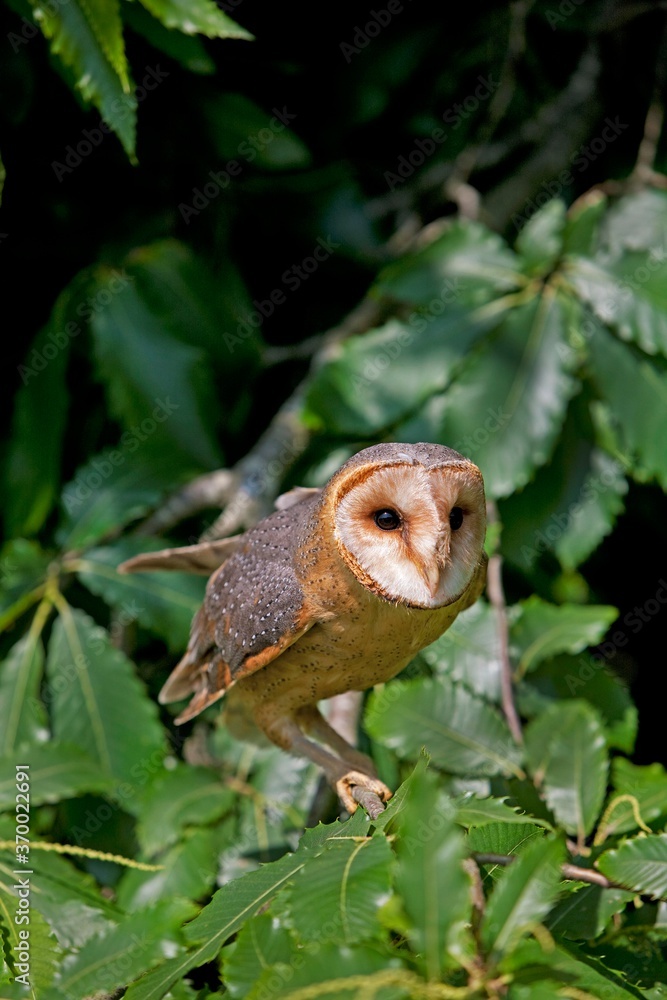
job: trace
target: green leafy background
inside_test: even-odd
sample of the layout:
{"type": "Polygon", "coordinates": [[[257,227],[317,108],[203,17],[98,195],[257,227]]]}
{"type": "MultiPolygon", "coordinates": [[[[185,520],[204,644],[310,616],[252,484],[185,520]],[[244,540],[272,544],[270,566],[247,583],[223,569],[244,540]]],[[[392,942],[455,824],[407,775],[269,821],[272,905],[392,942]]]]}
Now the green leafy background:
{"type": "Polygon", "coordinates": [[[44,4],[12,0],[2,7],[0,233],[8,334],[3,340],[5,438],[0,449],[4,532],[0,554],[0,992],[3,1000],[274,998],[650,998],[667,997],[667,773],[664,768],[664,703],[655,695],[667,594],[667,189],[661,115],[667,56],[661,5],[488,3],[465,13],[455,32],[446,11],[423,4],[320,12],[311,5],[109,0],[44,4]],[[341,815],[308,762],[233,739],[217,706],[183,728],[155,696],[185,644],[205,581],[178,573],[119,576],[115,567],[133,554],[195,541],[219,512],[211,507],[162,535],[141,526],[180,485],[243,460],[296,389],[292,415],[305,446],[260,469],[279,489],[321,484],[348,455],[377,440],[437,441],[457,448],[479,463],[496,515],[486,546],[502,564],[506,614],[484,597],[395,680],[366,696],[359,738],[396,794],[378,820],[341,815]],[[17,872],[25,868],[15,842],[16,765],[30,765],[30,985],[17,981],[17,872]],[[506,645],[523,736],[513,735],[502,706],[502,664],[506,645]]]}

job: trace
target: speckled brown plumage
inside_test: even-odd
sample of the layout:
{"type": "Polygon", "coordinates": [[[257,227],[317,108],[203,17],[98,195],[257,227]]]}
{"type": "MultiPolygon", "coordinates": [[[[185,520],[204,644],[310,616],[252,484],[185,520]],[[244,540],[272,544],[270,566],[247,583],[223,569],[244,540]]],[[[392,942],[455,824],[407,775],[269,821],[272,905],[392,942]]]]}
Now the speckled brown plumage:
{"type": "MultiPolygon", "coordinates": [[[[386,800],[391,793],[376,777],[372,761],[346,744],[317,711],[317,702],[348,690],[363,690],[394,677],[418,652],[444,632],[460,612],[475,601],[484,587],[486,562],[483,551],[485,515],[482,479],[477,467],[450,448],[431,444],[381,444],[360,452],[343,465],[320,492],[298,490],[284,496],[277,511],[212,555],[195,546],[187,550],[196,568],[222,562],[209,579],[204,604],[194,619],[188,649],[159,694],[163,703],[193,697],[176,722],[185,722],[227,693],[227,718],[251,719],[277,746],[309,757],[321,766],[349,810],[357,806],[349,790],[361,783],[386,800]],[[385,531],[376,521],[382,510],[400,522],[385,531]],[[304,731],[317,736],[318,744],[305,737],[304,731]]],[[[159,552],[125,563],[125,570],[155,568],[159,552]]],[[[183,569],[184,550],[168,550],[163,568],[175,561],[183,569]]]]}

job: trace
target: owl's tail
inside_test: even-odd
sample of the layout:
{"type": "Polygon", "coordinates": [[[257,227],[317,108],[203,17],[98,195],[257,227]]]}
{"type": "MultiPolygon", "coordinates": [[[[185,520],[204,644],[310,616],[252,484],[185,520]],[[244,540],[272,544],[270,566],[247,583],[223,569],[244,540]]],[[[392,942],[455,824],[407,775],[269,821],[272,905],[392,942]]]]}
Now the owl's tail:
{"type": "Polygon", "coordinates": [[[188,721],[200,713],[207,707],[223,697],[234,682],[228,665],[223,659],[214,639],[214,624],[206,613],[206,609],[203,605],[194,618],[190,639],[186,652],[169,677],[158,695],[158,699],[161,704],[182,700],[190,695],[194,696],[187,707],[175,720],[176,725],[188,721]]]}

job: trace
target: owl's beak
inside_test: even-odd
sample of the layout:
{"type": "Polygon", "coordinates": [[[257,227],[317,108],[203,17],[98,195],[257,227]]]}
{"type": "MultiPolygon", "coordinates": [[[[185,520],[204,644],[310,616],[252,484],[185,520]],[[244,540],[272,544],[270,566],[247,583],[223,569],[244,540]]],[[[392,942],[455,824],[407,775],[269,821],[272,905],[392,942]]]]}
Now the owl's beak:
{"type": "Polygon", "coordinates": [[[420,574],[428,590],[430,596],[434,598],[438,590],[440,583],[440,579],[441,569],[437,561],[433,561],[428,564],[422,563],[419,568],[420,574]]]}
{"type": "Polygon", "coordinates": [[[434,556],[428,563],[422,562],[420,566],[420,574],[425,583],[432,598],[436,597],[440,584],[441,574],[447,566],[450,548],[449,541],[449,536],[446,534],[439,539],[434,556]]]}

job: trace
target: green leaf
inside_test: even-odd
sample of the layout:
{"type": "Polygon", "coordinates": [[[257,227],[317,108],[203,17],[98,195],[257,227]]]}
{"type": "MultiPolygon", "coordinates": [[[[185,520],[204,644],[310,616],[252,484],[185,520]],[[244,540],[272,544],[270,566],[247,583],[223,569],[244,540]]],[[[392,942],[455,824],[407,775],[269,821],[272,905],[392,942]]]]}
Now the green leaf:
{"type": "Polygon", "coordinates": [[[563,568],[572,571],[587,559],[613,527],[616,518],[623,508],[623,496],[628,491],[622,465],[596,445],[597,434],[592,415],[595,403],[590,390],[585,389],[570,402],[562,431],[551,460],[536,472],[534,479],[521,490],[498,504],[502,522],[502,551],[505,558],[511,561],[524,573],[529,572],[542,553],[553,552],[563,568]]]}
{"type": "Polygon", "coordinates": [[[215,893],[211,901],[185,929],[185,935],[188,942],[200,944],[199,956],[204,962],[214,958],[222,944],[242,925],[247,918],[255,914],[264,903],[269,901],[278,891],[299,872],[305,862],[305,853],[301,851],[294,855],[290,855],[268,864],[225,885],[215,893]]]}
{"type": "Polygon", "coordinates": [[[592,256],[597,246],[600,222],[607,208],[607,199],[600,190],[591,189],[579,198],[568,210],[563,237],[564,244],[563,249],[565,254],[576,254],[584,256],[592,256]]]}
{"type": "Polygon", "coordinates": [[[517,669],[521,675],[535,669],[538,664],[556,654],[564,652],[575,654],[600,642],[610,626],[618,617],[618,610],[612,606],[598,605],[585,606],[577,605],[552,605],[535,595],[517,605],[521,612],[512,624],[510,633],[511,651],[518,660],[517,669]]]}
{"type": "Polygon", "coordinates": [[[491,797],[487,798],[478,797],[471,792],[455,800],[456,814],[456,822],[460,825],[466,827],[481,827],[493,823],[500,823],[514,825],[524,825],[528,822],[547,827],[551,826],[545,820],[535,818],[506,803],[505,799],[491,797]]]}
{"type": "Polygon", "coordinates": [[[261,169],[271,171],[303,168],[310,165],[311,157],[308,149],[283,117],[284,112],[290,113],[287,107],[275,108],[268,112],[263,110],[246,96],[235,93],[222,93],[205,103],[203,109],[207,119],[209,131],[217,153],[223,162],[252,163],[261,169]]]}
{"type": "Polygon", "coordinates": [[[48,738],[48,722],[44,707],[39,697],[44,661],[44,654],[41,640],[31,630],[24,638],[18,641],[9,653],[0,670],[0,755],[9,757],[20,744],[43,742],[48,738]]]}
{"type": "Polygon", "coordinates": [[[5,483],[3,510],[7,535],[11,537],[19,535],[33,535],[41,529],[57,498],[60,481],[62,450],[69,398],[65,382],[70,339],[64,331],[64,310],[58,302],[46,328],[36,338],[25,364],[18,368],[23,383],[15,397],[13,421],[4,477],[5,483]]]}
{"type": "Polygon", "coordinates": [[[623,890],[592,885],[585,885],[562,900],[554,909],[548,918],[548,927],[552,933],[557,933],[574,940],[580,939],[588,941],[597,938],[604,932],[612,918],[624,909],[633,898],[633,893],[623,890]]]}
{"type": "Polygon", "coordinates": [[[198,964],[199,953],[195,953],[170,958],[142,976],[129,986],[124,995],[124,1000],[162,1000],[165,996],[169,996],[172,987],[177,988],[180,980],[198,964]]]}
{"type": "Polygon", "coordinates": [[[76,0],[58,6],[44,5],[38,0],[31,0],[35,16],[46,38],[50,40],[51,50],[74,74],[76,86],[86,101],[95,104],[103,118],[118,135],[130,159],[134,162],[137,101],[133,93],[125,53],[118,0],[76,0]]]}
{"type": "Polygon", "coordinates": [[[623,510],[623,498],[628,488],[621,464],[594,445],[587,432],[593,437],[594,432],[589,420],[582,419],[581,408],[574,400],[574,415],[569,415],[551,461],[536,472],[534,480],[523,489],[501,502],[499,509],[503,524],[502,547],[504,556],[525,573],[531,570],[538,559],[544,552],[553,552],[565,570],[572,571],[588,558],[611,531],[617,517],[623,510]]]}
{"type": "Polygon", "coordinates": [[[378,742],[395,750],[402,757],[415,760],[424,745],[434,763],[452,773],[468,775],[491,775],[505,773],[521,776],[521,751],[512,740],[507,724],[495,710],[460,684],[452,682],[448,677],[435,679],[420,679],[410,682],[396,681],[389,683],[382,691],[371,694],[366,717],[366,727],[371,736],[378,742]]]}
{"type": "Polygon", "coordinates": [[[620,260],[603,265],[584,258],[572,260],[567,276],[585,302],[590,305],[598,319],[612,328],[622,339],[635,342],[648,354],[667,354],[667,300],[664,289],[667,276],[667,257],[663,249],[659,248],[649,253],[641,252],[626,254],[620,260]]]}
{"type": "Polygon", "coordinates": [[[169,29],[175,29],[189,35],[199,33],[211,38],[234,38],[250,40],[253,36],[215,6],[212,0],[141,0],[144,7],[169,29]]]}
{"type": "Polygon", "coordinates": [[[90,937],[105,933],[120,920],[122,915],[114,905],[100,894],[99,887],[92,876],[82,871],[71,862],[54,853],[40,850],[32,850],[30,856],[30,868],[33,872],[30,898],[31,908],[36,910],[44,917],[62,949],[80,948],[90,937]]]}
{"type": "MultiPolygon", "coordinates": [[[[32,1000],[42,1000],[52,982],[57,969],[62,960],[62,954],[55,939],[51,934],[47,923],[38,911],[30,909],[29,928],[17,925],[15,918],[19,901],[17,893],[11,887],[14,876],[10,875],[7,880],[0,880],[0,939],[11,958],[15,970],[19,945],[26,943],[19,938],[20,931],[29,929],[29,993],[25,992],[22,984],[18,993],[6,993],[3,987],[3,997],[28,997],[32,1000]]],[[[15,976],[20,973],[13,971],[9,981],[16,983],[15,976]]],[[[0,964],[0,976],[3,969],[0,964]]]]}
{"type": "Polygon", "coordinates": [[[667,298],[665,294],[665,279],[667,275],[667,239],[664,232],[667,219],[667,200],[663,192],[648,191],[620,199],[606,215],[601,231],[597,252],[593,253],[590,248],[570,261],[566,276],[583,300],[590,305],[595,315],[624,339],[633,341],[649,354],[667,353],[667,298]]]}
{"type": "Polygon", "coordinates": [[[149,512],[167,492],[174,489],[183,478],[184,468],[175,466],[173,457],[168,450],[162,456],[148,455],[141,451],[139,439],[130,432],[122,436],[120,448],[106,450],[95,456],[77,470],[74,479],[65,486],[61,497],[65,513],[58,537],[65,550],[85,548],[118,531],[127,524],[149,512]]]}
{"type": "Polygon", "coordinates": [[[628,984],[637,988],[642,996],[659,999],[664,995],[667,979],[667,960],[665,959],[664,936],[660,929],[650,928],[648,919],[637,934],[634,927],[627,927],[626,934],[615,935],[615,927],[611,932],[612,941],[600,941],[589,947],[591,955],[599,959],[608,967],[618,972],[628,984]]]}
{"type": "Polygon", "coordinates": [[[21,614],[35,603],[33,591],[37,591],[44,583],[52,556],[43,550],[36,542],[22,538],[7,541],[0,552],[0,632],[16,620],[17,615],[21,614]]]}
{"type": "Polygon", "coordinates": [[[538,275],[547,274],[555,265],[563,249],[563,233],[566,223],[565,204],[558,198],[547,203],[531,216],[516,240],[515,249],[519,252],[526,262],[528,273],[538,275]]]}
{"type": "Polygon", "coordinates": [[[149,856],[176,842],[186,826],[202,826],[217,819],[230,809],[237,796],[232,790],[224,786],[212,770],[180,764],[174,770],[162,770],[148,787],[140,805],[137,835],[144,852],[149,856]]]}
{"type": "Polygon", "coordinates": [[[228,883],[216,892],[211,901],[192,922],[183,929],[187,940],[198,945],[195,950],[185,955],[170,959],[147,974],[129,988],[126,994],[127,1000],[159,1000],[173,984],[191,970],[214,959],[225,942],[235,933],[299,871],[304,863],[305,852],[300,850],[296,855],[290,855],[273,862],[228,883]]]}
{"type": "MultiPolygon", "coordinates": [[[[599,997],[605,1000],[630,1000],[634,998],[644,999],[647,995],[633,987],[613,970],[608,968],[597,958],[592,956],[588,950],[581,950],[570,941],[561,941],[554,949],[547,951],[537,941],[526,940],[519,943],[513,952],[508,952],[501,961],[500,970],[519,980],[524,979],[530,986],[534,982],[536,972],[555,981],[562,991],[564,985],[580,989],[590,996],[599,997]]],[[[523,995],[532,1000],[531,992],[523,995]]]]}
{"type": "Polygon", "coordinates": [[[181,923],[194,911],[191,903],[180,899],[162,901],[158,906],[143,909],[125,917],[121,924],[111,928],[103,935],[90,939],[62,969],[58,978],[57,987],[45,1000],[59,1000],[63,995],[86,996],[101,991],[114,991],[156,964],[166,953],[173,952],[179,943],[181,923]]]}
{"type": "MultiPolygon", "coordinates": [[[[473,827],[466,836],[466,847],[472,852],[512,856],[521,854],[537,839],[542,840],[545,835],[544,830],[538,824],[547,825],[542,821],[534,820],[527,816],[523,823],[508,823],[504,821],[488,823],[482,826],[473,827]]],[[[504,878],[505,866],[491,862],[484,865],[487,877],[494,881],[504,878]]]]}
{"type": "Polygon", "coordinates": [[[397,789],[385,809],[373,823],[375,830],[385,830],[394,824],[400,815],[408,808],[408,793],[413,782],[425,771],[428,766],[429,759],[427,753],[422,753],[412,772],[408,777],[397,789]]]}
{"type": "Polygon", "coordinates": [[[74,609],[62,609],[59,619],[55,622],[48,650],[47,670],[54,737],[68,739],[88,752],[106,775],[111,775],[134,786],[147,760],[155,764],[164,753],[164,736],[155,704],[149,699],[134,672],[132,663],[110,643],[108,633],[81,611],[74,609]]]}
{"type": "Polygon", "coordinates": [[[604,218],[601,235],[601,247],[608,257],[617,258],[627,251],[651,250],[658,248],[667,248],[667,198],[663,192],[648,187],[646,190],[624,196],[611,206],[604,218]]]}
{"type": "Polygon", "coordinates": [[[278,925],[270,914],[261,914],[246,921],[233,944],[223,950],[223,979],[231,1000],[246,1000],[264,970],[273,968],[276,963],[288,964],[292,955],[292,943],[288,930],[278,925]]]}
{"type": "MultiPolygon", "coordinates": [[[[474,343],[496,319],[451,308],[444,316],[413,314],[406,323],[393,319],[380,328],[342,342],[329,362],[315,373],[307,395],[305,417],[309,424],[324,427],[330,432],[354,436],[370,435],[403,419],[416,410],[435,393],[449,384],[474,343]]],[[[400,440],[409,440],[402,432],[400,440]]]]}
{"type": "Polygon", "coordinates": [[[98,763],[76,746],[51,741],[48,745],[21,747],[19,759],[15,752],[9,757],[0,760],[2,778],[0,782],[0,810],[14,809],[16,800],[16,764],[29,765],[30,783],[30,805],[37,805],[79,795],[85,792],[105,792],[114,786],[109,774],[100,773],[98,763]]]}
{"type": "Polygon", "coordinates": [[[388,842],[382,835],[370,838],[352,838],[328,841],[323,850],[317,857],[310,859],[294,879],[287,896],[291,924],[303,942],[331,940],[350,945],[377,935],[380,929],[377,919],[377,910],[389,899],[393,864],[393,855],[388,842]]]}
{"type": "Polygon", "coordinates": [[[205,75],[212,75],[215,71],[215,63],[198,37],[170,30],[138,4],[124,4],[123,15],[124,22],[135,32],[141,35],[155,48],[166,54],[190,72],[205,75]]]}
{"type": "Polygon", "coordinates": [[[398,866],[396,874],[396,885],[411,925],[408,934],[416,951],[424,956],[427,977],[431,980],[439,980],[443,969],[442,965],[446,949],[470,914],[470,883],[462,865],[465,854],[462,832],[454,821],[451,801],[439,793],[436,775],[431,771],[414,774],[408,790],[406,809],[399,819],[399,837],[397,843],[398,866]]]}
{"type": "Polygon", "coordinates": [[[261,339],[258,332],[248,324],[248,318],[254,311],[253,303],[236,265],[232,259],[224,259],[214,274],[206,260],[194,253],[190,247],[173,239],[165,239],[134,249],[126,259],[126,269],[140,297],[165,331],[184,344],[201,350],[216,369],[216,378],[225,388],[224,399],[220,401],[223,414],[228,418],[232,403],[243,390],[241,383],[249,380],[254,370],[259,366],[261,339]]]}
{"type": "Polygon", "coordinates": [[[164,639],[171,651],[180,652],[186,647],[193,617],[204,599],[205,581],[201,578],[183,573],[163,572],[132,574],[119,574],[116,570],[120,563],[138,553],[165,548],[160,542],[146,539],[136,540],[125,539],[111,547],[90,550],[76,562],[77,574],[82,583],[116,609],[121,609],[127,621],[136,619],[145,627],[164,639]]]}
{"type": "Polygon", "coordinates": [[[608,746],[629,753],[633,751],[637,733],[638,713],[624,682],[612,672],[611,664],[599,655],[582,654],[576,657],[561,655],[543,663],[529,675],[528,682],[522,682],[517,689],[517,704],[522,715],[531,718],[545,710],[550,702],[560,699],[584,698],[600,713],[605,727],[605,736],[608,746]]]}
{"type": "MultiPolygon", "coordinates": [[[[169,453],[173,461],[211,469],[220,463],[220,455],[213,432],[216,410],[216,394],[210,366],[203,351],[175,338],[136,288],[126,280],[104,307],[93,312],[90,320],[97,370],[106,387],[110,411],[126,428],[120,444],[129,451],[141,449],[142,454],[169,453]]],[[[108,290],[113,272],[99,265],[92,278],[91,293],[92,298],[102,289],[108,290]]]]}
{"type": "Polygon", "coordinates": [[[499,623],[497,613],[489,604],[481,600],[459,615],[447,632],[421,652],[421,656],[434,671],[457,682],[463,682],[476,694],[496,703],[501,700],[501,663],[499,623]]]}
{"type": "Polygon", "coordinates": [[[564,421],[568,402],[577,386],[570,374],[574,356],[567,344],[566,330],[572,305],[562,296],[555,294],[547,285],[541,297],[517,306],[508,313],[494,333],[472,357],[446,395],[443,419],[439,439],[454,446],[476,462],[483,471],[487,491],[493,498],[505,497],[526,484],[538,467],[546,462],[552,452],[564,421]]]}
{"type": "MultiPolygon", "coordinates": [[[[610,802],[619,796],[631,796],[636,802],[640,817],[646,825],[667,815],[667,773],[662,765],[658,763],[642,766],[635,765],[626,759],[617,757],[612,760],[612,781],[613,793],[610,797],[610,802]]],[[[608,814],[604,829],[605,837],[636,830],[638,825],[632,802],[623,800],[608,814]]]]}
{"type": "Polygon", "coordinates": [[[135,910],[177,897],[198,900],[208,895],[215,883],[218,872],[218,858],[221,847],[220,827],[205,828],[185,830],[176,844],[158,859],[163,868],[159,871],[153,872],[130,870],[123,876],[117,890],[118,904],[126,910],[135,910]]]}
{"type": "Polygon", "coordinates": [[[591,375],[603,398],[609,403],[625,444],[638,457],[639,471],[649,477],[655,476],[663,487],[667,487],[667,451],[664,447],[667,431],[667,373],[659,366],[618,341],[599,326],[589,341],[591,356],[591,375]]]}
{"type": "Polygon", "coordinates": [[[508,868],[503,877],[497,882],[489,899],[480,929],[482,941],[487,952],[495,957],[511,952],[518,940],[536,924],[541,922],[549,911],[559,891],[561,878],[560,866],[564,859],[565,851],[563,843],[559,838],[547,836],[532,842],[508,868]]]}
{"type": "Polygon", "coordinates": [[[600,871],[612,880],[636,892],[658,898],[667,898],[667,833],[646,836],[642,834],[621,844],[617,849],[604,852],[598,859],[596,864],[600,871]]]}
{"type": "Polygon", "coordinates": [[[520,259],[511,251],[500,237],[481,224],[465,220],[458,220],[450,223],[442,235],[417,253],[405,257],[382,271],[373,289],[382,295],[412,303],[416,306],[430,307],[443,301],[473,308],[485,304],[500,294],[517,290],[525,285],[525,278],[520,272],[520,259]]]}
{"type": "Polygon", "coordinates": [[[573,701],[569,703],[555,703],[527,727],[525,734],[526,756],[534,779],[539,786],[549,807],[568,833],[575,834],[581,842],[592,829],[600,812],[605,793],[608,767],[603,727],[596,711],[584,701],[573,701]]]}
{"type": "Polygon", "coordinates": [[[368,990],[380,1000],[408,1000],[410,994],[408,988],[377,991],[373,984],[373,975],[402,967],[398,959],[368,943],[353,947],[326,942],[319,948],[309,953],[293,947],[290,964],[277,963],[264,971],[245,1000],[262,1000],[267,997],[289,999],[297,990],[309,988],[309,995],[327,1000],[358,1000],[361,988],[357,977],[368,977],[368,990]],[[347,988],[343,981],[349,977],[352,984],[347,988]]]}

